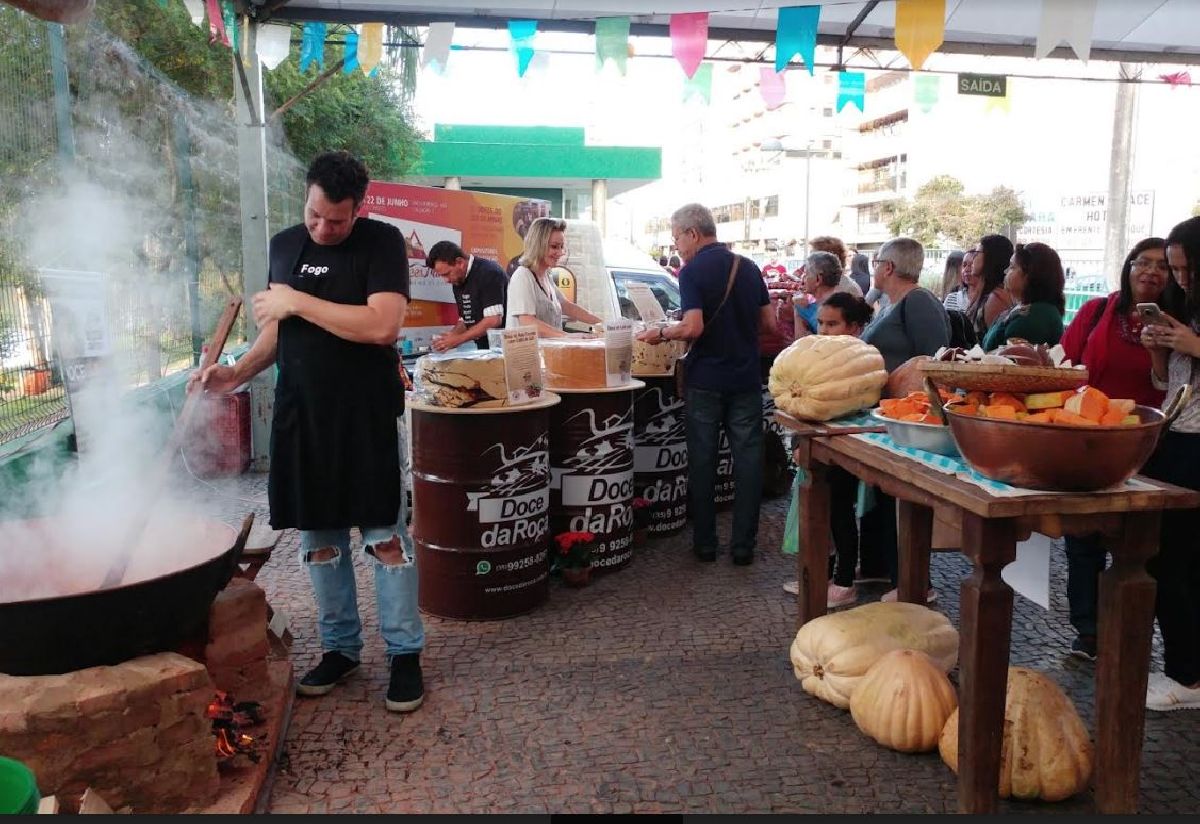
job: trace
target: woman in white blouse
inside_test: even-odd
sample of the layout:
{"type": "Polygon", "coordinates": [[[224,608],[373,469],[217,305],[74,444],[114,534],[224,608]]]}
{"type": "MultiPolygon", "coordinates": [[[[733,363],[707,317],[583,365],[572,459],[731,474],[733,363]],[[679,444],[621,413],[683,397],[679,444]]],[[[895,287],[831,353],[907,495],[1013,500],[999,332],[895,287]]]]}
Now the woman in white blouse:
{"type": "Polygon", "coordinates": [[[514,271],[508,286],[506,327],[535,326],[540,337],[563,337],[569,335],[562,329],[564,317],[587,323],[600,323],[600,318],[567,299],[550,279],[549,272],[565,254],[565,220],[542,217],[535,220],[524,237],[524,250],[519,259],[520,266],[514,271]]]}
{"type": "MultiPolygon", "coordinates": [[[[1166,258],[1176,282],[1186,291],[1186,324],[1164,314],[1162,324],[1145,323],[1140,337],[1151,353],[1153,385],[1168,392],[1168,401],[1181,386],[1190,384],[1194,393],[1142,471],[1146,476],[1194,490],[1200,489],[1200,357],[1200,235],[1200,217],[1194,217],[1176,226],[1166,238],[1166,258]]],[[[1200,557],[1195,540],[1200,531],[1200,509],[1185,510],[1167,510],[1162,513],[1159,554],[1147,566],[1157,581],[1155,612],[1163,638],[1164,672],[1150,674],[1146,703],[1147,709],[1159,711],[1200,709],[1200,557]]]]}

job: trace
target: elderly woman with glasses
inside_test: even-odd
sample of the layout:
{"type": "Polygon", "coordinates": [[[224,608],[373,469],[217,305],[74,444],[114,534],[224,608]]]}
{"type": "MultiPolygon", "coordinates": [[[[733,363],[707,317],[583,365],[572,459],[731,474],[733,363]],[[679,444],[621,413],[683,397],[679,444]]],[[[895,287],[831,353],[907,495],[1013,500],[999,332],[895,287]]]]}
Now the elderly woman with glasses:
{"type": "MultiPolygon", "coordinates": [[[[1118,290],[1106,296],[1095,298],[1083,304],[1064,333],[1060,342],[1068,358],[1075,364],[1083,363],[1088,367],[1089,383],[1110,397],[1133,399],[1139,404],[1157,407],[1163,403],[1164,392],[1154,387],[1151,380],[1151,355],[1141,341],[1142,323],[1136,309],[1138,303],[1156,303],[1165,313],[1182,318],[1183,290],[1171,278],[1166,256],[1166,244],[1162,238],[1152,237],[1139,241],[1128,254],[1122,268],[1118,290]]],[[[1077,634],[1071,646],[1071,655],[1088,660],[1096,658],[1099,576],[1106,567],[1106,552],[1099,535],[1065,537],[1065,546],[1068,563],[1068,596],[1070,620],[1077,634]]]]}
{"type": "Polygon", "coordinates": [[[600,318],[567,299],[550,278],[549,273],[565,255],[565,239],[566,221],[544,217],[535,219],[524,236],[524,250],[519,259],[520,266],[514,271],[508,286],[506,327],[532,326],[536,328],[539,337],[564,337],[569,335],[563,329],[563,317],[591,324],[600,323],[600,318]]]}
{"type": "Polygon", "coordinates": [[[796,317],[795,338],[818,333],[818,311],[827,298],[836,292],[847,291],[842,282],[844,278],[842,264],[835,254],[823,251],[817,251],[810,254],[806,261],[802,281],[803,294],[796,295],[793,299],[796,317]]]}

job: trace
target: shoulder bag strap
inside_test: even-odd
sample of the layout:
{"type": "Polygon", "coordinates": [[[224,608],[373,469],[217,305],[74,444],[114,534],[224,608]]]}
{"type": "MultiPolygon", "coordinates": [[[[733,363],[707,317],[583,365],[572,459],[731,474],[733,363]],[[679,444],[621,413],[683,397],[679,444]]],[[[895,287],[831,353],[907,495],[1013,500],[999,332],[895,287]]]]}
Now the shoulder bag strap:
{"type": "Polygon", "coordinates": [[[733,254],[733,260],[722,300],[711,317],[706,320],[700,335],[695,339],[691,341],[687,348],[687,352],[691,350],[699,339],[708,329],[711,324],[717,317],[729,298],[736,279],[736,275],[740,264],[741,256],[737,254],[733,254]]]}

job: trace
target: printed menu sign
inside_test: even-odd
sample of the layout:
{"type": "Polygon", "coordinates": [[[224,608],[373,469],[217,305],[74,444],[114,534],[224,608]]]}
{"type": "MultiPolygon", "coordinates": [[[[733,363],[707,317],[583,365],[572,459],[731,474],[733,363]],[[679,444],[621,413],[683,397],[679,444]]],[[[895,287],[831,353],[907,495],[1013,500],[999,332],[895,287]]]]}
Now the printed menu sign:
{"type": "Polygon", "coordinates": [[[655,297],[648,284],[640,283],[627,283],[626,288],[627,295],[637,310],[642,321],[649,324],[664,320],[666,316],[661,305],[655,297]]]}
{"type": "Polygon", "coordinates": [[[543,381],[536,329],[530,328],[504,330],[501,335],[501,350],[504,356],[507,397],[508,404],[515,405],[525,403],[540,397],[543,381]]]}
{"type": "Polygon", "coordinates": [[[605,342],[606,386],[613,387],[628,384],[631,380],[631,372],[633,348],[632,321],[625,319],[606,321],[604,330],[605,342]]]}

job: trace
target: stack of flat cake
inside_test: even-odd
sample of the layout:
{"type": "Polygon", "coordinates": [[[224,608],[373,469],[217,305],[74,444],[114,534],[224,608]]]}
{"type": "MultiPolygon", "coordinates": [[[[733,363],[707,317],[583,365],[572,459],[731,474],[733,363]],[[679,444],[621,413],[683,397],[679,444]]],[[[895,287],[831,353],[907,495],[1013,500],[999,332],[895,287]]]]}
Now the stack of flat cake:
{"type": "Polygon", "coordinates": [[[500,407],[506,405],[507,387],[502,353],[489,350],[481,350],[474,352],[453,352],[424,355],[416,363],[419,391],[431,405],[457,408],[472,407],[500,407]]]}

